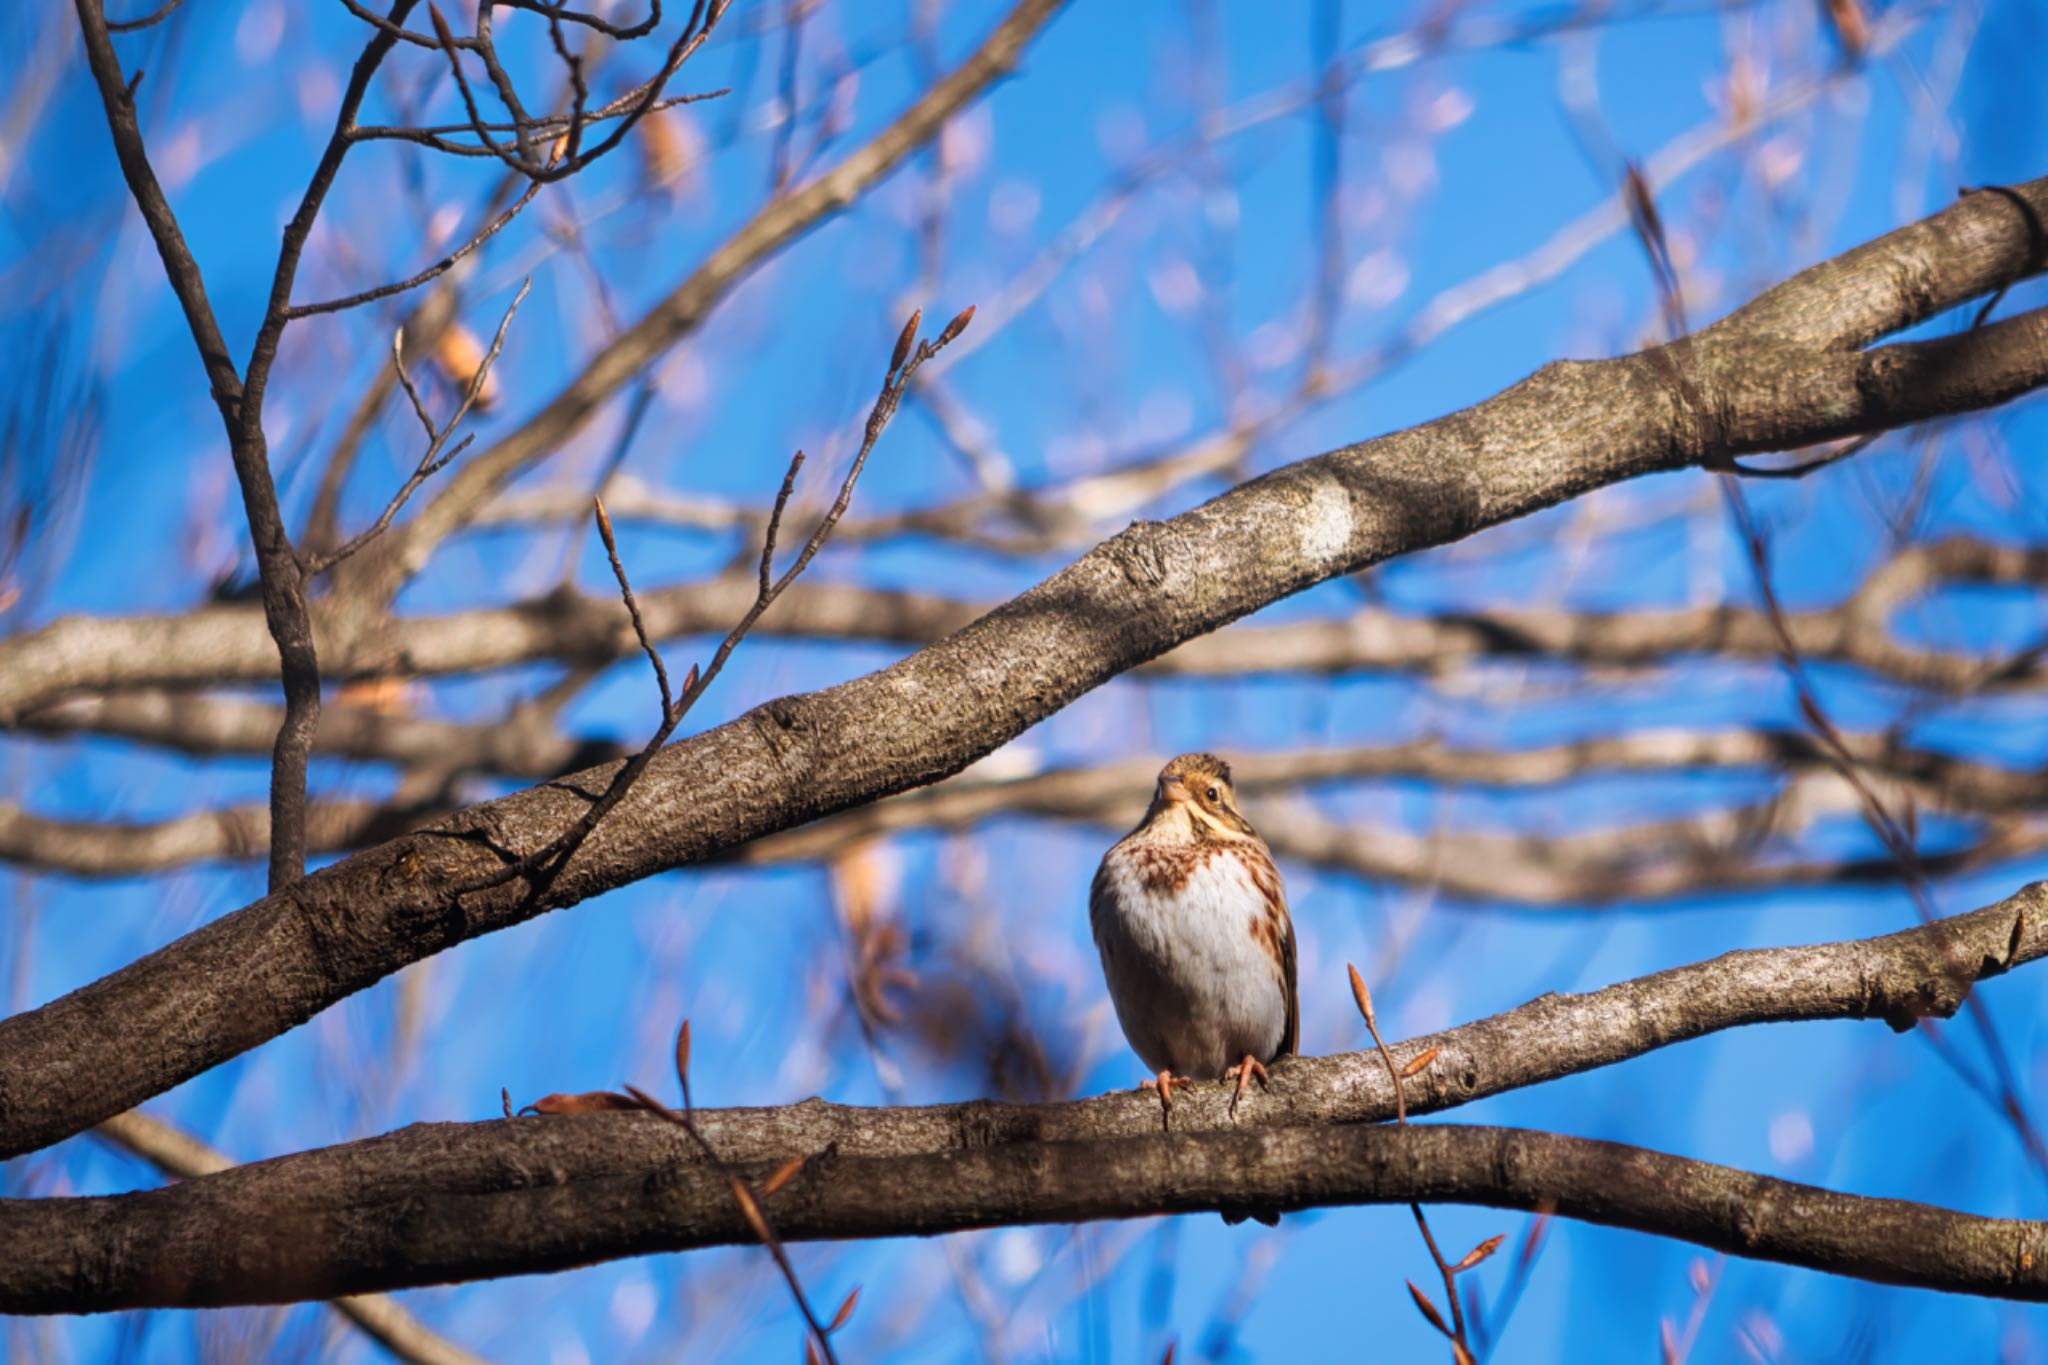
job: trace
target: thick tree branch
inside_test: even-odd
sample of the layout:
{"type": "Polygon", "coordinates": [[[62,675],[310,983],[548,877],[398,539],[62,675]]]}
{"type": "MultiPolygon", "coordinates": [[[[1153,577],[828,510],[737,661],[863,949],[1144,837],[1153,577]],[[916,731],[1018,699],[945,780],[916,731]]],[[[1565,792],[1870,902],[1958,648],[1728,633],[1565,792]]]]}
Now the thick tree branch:
{"type": "MultiPolygon", "coordinates": [[[[1176,1105],[1174,1133],[1158,1135],[1153,1104],[1128,1092],[1073,1103],[873,1109],[809,1102],[778,1109],[694,1110],[694,1121],[724,1161],[757,1178],[796,1155],[807,1164],[767,1209],[784,1239],[873,1236],[1198,1210],[1420,1200],[1541,1208],[1843,1274],[1976,1293],[2048,1299],[2048,1226],[1981,1219],[1902,1201],[1864,1200],[1611,1144],[1512,1130],[1359,1127],[1393,1113],[1396,1082],[1378,1052],[1288,1060],[1254,1107],[1233,1115],[1226,1085],[1198,1087],[1176,1105]]],[[[0,1201],[0,1230],[21,1253],[0,1268],[0,1311],[39,1312],[290,1300],[562,1267],[615,1256],[755,1240],[719,1170],[650,1114],[616,1113],[464,1125],[418,1125],[385,1137],[263,1162],[167,1190],[104,1198],[0,1201]]],[[[1393,1047],[1391,1059],[1435,1058],[1404,1085],[1409,1113],[1427,1112],[1601,1066],[1729,1027],[1772,1021],[1882,1017],[1896,1028],[1955,1013],[1974,983],[2048,954],[2048,886],[2037,884],[1994,906],[1876,939],[1739,952],[1577,996],[1546,995],[1513,1011],[1393,1047]]]]}
{"type": "MultiPolygon", "coordinates": [[[[1393,745],[1231,755],[1239,791],[1259,795],[1258,825],[1276,853],[1333,873],[1437,890],[1486,903],[1577,908],[1707,894],[1717,889],[1892,880],[1897,868],[1883,858],[1789,858],[1786,842],[1826,818],[1857,813],[1856,793],[1838,778],[1834,757],[1803,731],[1644,731],[1528,749],[1459,748],[1432,739],[1393,745]],[[1788,783],[1761,801],[1638,824],[1503,833],[1412,829],[1329,820],[1305,805],[1272,800],[1314,784],[1388,779],[1509,790],[1539,788],[1601,775],[1704,772],[1783,774],[1788,783]]],[[[309,807],[309,849],[318,853],[350,852],[446,813],[404,792],[444,792],[448,779],[469,771],[540,777],[567,771],[573,756],[613,757],[618,744],[557,738],[539,716],[522,713],[499,725],[466,725],[329,707],[336,734],[321,736],[322,750],[400,762],[415,770],[394,801],[322,801],[309,807]]],[[[1127,830],[1142,812],[1156,756],[1013,778],[961,777],[753,841],[722,860],[752,865],[829,859],[868,841],[910,831],[967,829],[991,819],[1037,816],[1127,830]]],[[[1952,814],[1982,824],[1967,840],[1922,855],[1944,874],[2006,861],[2048,848],[2048,826],[2014,819],[2048,806],[2048,770],[2008,768],[1903,745],[1882,733],[1840,736],[1861,781],[1909,799],[1922,814],[1952,814]]],[[[265,814],[260,806],[227,807],[147,822],[50,819],[0,803],[0,860],[86,876],[122,875],[261,854],[265,814]]],[[[128,722],[146,738],[202,753],[260,750],[274,726],[260,704],[157,695],[117,696],[115,708],[85,698],[36,714],[38,727],[68,718],[119,734],[128,722]]]]}
{"type": "MultiPolygon", "coordinates": [[[[370,1294],[335,1298],[331,1308],[385,1348],[395,1359],[417,1365],[484,1365],[481,1359],[437,1334],[393,1300],[382,1295],[370,1294]]],[[[187,1180],[232,1168],[235,1163],[197,1139],[136,1110],[107,1120],[95,1130],[120,1148],[144,1159],[168,1176],[187,1180]]]]}
{"type": "MultiPolygon", "coordinates": [[[[624,757],[629,748],[614,736],[562,736],[554,730],[552,713],[528,706],[489,722],[470,723],[393,712],[353,703],[345,695],[324,705],[315,737],[315,753],[462,774],[470,773],[539,780],[624,757]]],[[[31,713],[21,722],[23,731],[52,738],[81,734],[108,735],[197,756],[266,754],[281,720],[281,708],[260,701],[163,690],[137,690],[67,698],[31,713]]]]}
{"type": "MultiPolygon", "coordinates": [[[[21,867],[95,877],[122,877],[146,875],[197,863],[259,859],[267,854],[271,834],[269,806],[255,803],[204,810],[154,821],[65,820],[36,815],[8,802],[0,802],[0,859],[21,867]]],[[[307,851],[317,854],[361,847],[400,835],[448,812],[452,801],[327,800],[309,803],[304,820],[307,851]]]]}
{"type": "MultiPolygon", "coordinates": [[[[1188,641],[1143,665],[1144,672],[1208,676],[1398,670],[1443,675],[1481,661],[1539,659],[1614,670],[1665,667],[1690,654],[1772,663],[1782,646],[1768,611],[1726,604],[1604,613],[1555,608],[1507,608],[1427,617],[1368,607],[1344,617],[1263,626],[1246,624],[1188,641]]],[[[1902,642],[1887,629],[1892,608],[1922,593],[1952,585],[2048,586],[2048,549],[1957,538],[1907,549],[1874,570],[1857,592],[1836,605],[1784,613],[1785,626],[1801,658],[1843,664],[1901,684],[1954,695],[2037,686],[2048,669],[2048,654],[2032,647],[2001,658],[1902,642]]],[[[263,682],[274,669],[274,653],[256,609],[224,604],[168,617],[67,618],[0,644],[0,726],[82,690],[263,682]]],[[[545,660],[602,666],[635,650],[626,615],[615,598],[564,588],[511,606],[390,619],[370,633],[351,630],[344,613],[315,602],[312,620],[324,672],[333,679],[468,673],[545,660]]],[[[928,593],[811,582],[794,586],[758,626],[769,635],[931,645],[980,618],[992,605],[928,593]]],[[[751,601],[751,582],[730,576],[649,590],[641,596],[648,629],[656,640],[718,631],[751,601]]]]}
{"type": "MultiPolygon", "coordinates": [[[[1138,524],[977,622],[892,667],[825,691],[775,700],[726,725],[661,750],[635,788],[537,898],[517,884],[463,897],[458,890],[572,825],[610,776],[602,769],[490,803],[326,869],[58,1001],[0,1023],[0,1154],[31,1150],[86,1127],[282,1032],[343,997],[451,944],[830,813],[946,777],[1103,682],[1183,642],[1320,581],[1519,516],[1627,477],[1885,426],[1925,414],[1928,387],[1952,399],[2010,393],[2024,352],[2048,380],[2048,318],[2034,314],[1972,332],[1964,341],[1889,348],[1903,365],[1934,367],[1912,382],[1885,358],[1752,350],[1741,331],[1610,361],[1551,365],[1499,396],[1437,421],[1281,468],[1169,521],[1138,524]],[[1680,390],[1707,396],[1709,421],[1690,409],[1680,390]],[[1884,382],[1859,383],[1869,366],[1884,382]]],[[[1973,195],[1904,234],[1909,246],[1931,231],[1999,237],[2015,275],[2034,268],[2034,242],[2004,196],[1973,195]]],[[[1828,287],[1909,298],[1918,318],[1961,302],[1949,277],[1920,281],[1880,243],[1860,251],[1861,273],[1824,272],[1828,287]]],[[[2048,203],[2048,180],[2014,190],[2029,204],[2048,203]]],[[[1810,287],[1803,275],[1773,291],[1783,301],[1810,287]]]]}
{"type": "MultiPolygon", "coordinates": [[[[1394,744],[1262,753],[1233,751],[1230,755],[1237,791],[1267,796],[1311,785],[1377,779],[1503,789],[1540,788],[1601,775],[1715,771],[1828,775],[1833,761],[1806,732],[1775,729],[1704,731],[1671,729],[1623,733],[1531,748],[1462,747],[1433,738],[1394,744]]],[[[977,777],[973,769],[957,778],[755,841],[735,853],[736,861],[765,863],[831,857],[857,842],[917,829],[962,829],[1001,816],[1038,815],[1129,828],[1142,814],[1158,759],[1148,755],[1089,768],[1060,769],[1014,778],[977,777]]],[[[1846,751],[1868,776],[1909,788],[1927,809],[1958,813],[2003,814],[2048,805],[2048,770],[2008,768],[1898,743],[1890,735],[1843,734],[1846,751]]],[[[1287,812],[1257,809],[1261,827],[1287,812]]]]}
{"type": "MultiPolygon", "coordinates": [[[[1716,1250],[1888,1283],[2033,1301],[2048,1300],[2048,1223],[1986,1218],[1907,1201],[1849,1195],[1620,1144],[1518,1129],[1417,1125],[1262,1129],[1012,1145],[897,1158],[821,1153],[763,1205],[784,1241],[936,1234],[965,1229],[1259,1207],[1283,1210],[1376,1203],[1451,1202],[1540,1211],[1694,1242],[1716,1250]]],[[[382,1139],[244,1167],[162,1190],[113,1197],[0,1201],[0,1229],[17,1252],[0,1272],[0,1310],[19,1314],[276,1302],[570,1267],[619,1256],[756,1242],[723,1174],[690,1157],[680,1135],[582,1117],[416,1127],[382,1139]]],[[[771,1173],[765,1163],[743,1173],[756,1181],[771,1173]]]]}

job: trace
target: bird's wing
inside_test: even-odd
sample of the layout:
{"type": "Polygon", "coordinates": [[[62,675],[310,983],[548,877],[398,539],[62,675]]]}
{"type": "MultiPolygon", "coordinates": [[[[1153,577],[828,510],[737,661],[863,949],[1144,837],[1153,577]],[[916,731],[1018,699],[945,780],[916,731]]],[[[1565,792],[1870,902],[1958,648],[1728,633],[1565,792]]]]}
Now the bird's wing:
{"type": "Polygon", "coordinates": [[[1299,1040],[1299,1007],[1296,939],[1291,917],[1286,908],[1284,888],[1279,895],[1282,926],[1281,941],[1286,1019],[1280,1055],[1297,1053],[1299,1040]]]}
{"type": "Polygon", "coordinates": [[[1106,955],[1110,951],[1103,931],[1105,919],[1112,913],[1109,883],[1111,855],[1116,851],[1113,847],[1099,864],[1091,884],[1089,902],[1091,929],[1099,950],[1106,955]]]}

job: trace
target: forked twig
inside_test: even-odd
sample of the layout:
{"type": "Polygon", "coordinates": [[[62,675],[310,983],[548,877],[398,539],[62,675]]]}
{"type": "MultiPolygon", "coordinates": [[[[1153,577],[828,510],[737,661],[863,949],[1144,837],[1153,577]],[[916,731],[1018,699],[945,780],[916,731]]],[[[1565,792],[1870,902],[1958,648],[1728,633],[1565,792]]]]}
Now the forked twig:
{"type": "MultiPolygon", "coordinates": [[[[725,1177],[745,1221],[774,1259],[805,1322],[810,1338],[829,1365],[838,1365],[829,1336],[847,1321],[859,1293],[858,1286],[842,1303],[829,1326],[819,1323],[785,1248],[761,1206],[760,1199],[744,1179],[722,1159],[694,1123],[688,1073],[690,1042],[689,1021],[685,1018],[679,1030],[676,1049],[676,1069],[684,1101],[684,1110],[676,1111],[635,1086],[627,1085],[624,1090],[642,1109],[682,1128],[712,1167],[725,1177]]],[[[802,1156],[776,1169],[765,1183],[763,1192],[771,1194],[801,1169],[802,1156]]]]}
{"type": "Polygon", "coordinates": [[[671,695],[667,672],[649,636],[600,499],[595,501],[596,522],[636,637],[654,667],[661,696],[661,720],[649,740],[616,771],[604,791],[568,829],[539,849],[455,888],[454,895],[492,888],[522,877],[529,879],[533,896],[542,894],[597,825],[628,793],[671,734],[715,680],[741,641],[810,563],[849,508],[854,486],[918,369],[961,334],[975,313],[972,305],[951,320],[934,341],[916,338],[922,310],[914,313],[899,335],[881,388],[865,424],[863,439],[832,503],[793,561],[779,576],[772,570],[783,522],[805,454],[797,450],[788,466],[769,515],[758,566],[758,589],[753,603],[720,643],[702,672],[693,663],[679,694],[671,695]]]}
{"type": "Polygon", "coordinates": [[[505,340],[511,321],[530,290],[531,277],[525,278],[501,319],[490,346],[474,372],[455,411],[444,424],[436,425],[403,361],[404,329],[393,332],[392,367],[426,433],[428,445],[415,469],[371,525],[332,552],[306,559],[305,574],[310,579],[328,571],[385,531],[410,497],[426,480],[452,462],[473,441],[473,433],[448,447],[448,439],[478,401],[505,340]]]}
{"type": "MultiPolygon", "coordinates": [[[[1420,1314],[1452,1344],[1455,1365],[1476,1365],[1462,1303],[1457,1290],[1456,1277],[1490,1257],[1502,1244],[1505,1234],[1497,1234],[1479,1243],[1454,1264],[1442,1255],[1420,1202],[1410,1201],[1409,1207],[1440,1278],[1451,1315],[1448,1325],[1425,1292],[1410,1281],[1407,1286],[1420,1314]]],[[[1354,1000],[1391,1079],[1394,1090],[1397,1126],[1407,1126],[1405,1081],[1423,1071],[1437,1055],[1437,1049],[1429,1048],[1398,1068],[1379,1031],[1369,991],[1356,967],[1346,964],[1354,1000]]]]}
{"type": "Polygon", "coordinates": [[[466,129],[477,137],[482,149],[516,172],[539,184],[565,179],[614,149],[659,100],[667,82],[706,41],[730,6],[733,0],[698,0],[680,33],[671,45],[659,70],[636,91],[636,97],[605,136],[586,151],[582,146],[588,92],[583,73],[584,55],[570,52],[562,27],[564,21],[581,22],[564,7],[537,3],[519,6],[547,16],[552,46],[568,71],[573,91],[573,108],[567,120],[562,156],[555,156],[547,146],[535,152],[539,122],[525,113],[512,82],[499,61],[492,38],[489,5],[479,9],[475,36],[465,39],[455,36],[436,5],[428,5],[434,33],[431,45],[439,48],[446,58],[468,117],[466,129]],[[510,114],[513,135],[509,144],[496,139],[489,130],[498,126],[485,118],[462,59],[463,52],[473,53],[482,61],[491,86],[510,114]]]}

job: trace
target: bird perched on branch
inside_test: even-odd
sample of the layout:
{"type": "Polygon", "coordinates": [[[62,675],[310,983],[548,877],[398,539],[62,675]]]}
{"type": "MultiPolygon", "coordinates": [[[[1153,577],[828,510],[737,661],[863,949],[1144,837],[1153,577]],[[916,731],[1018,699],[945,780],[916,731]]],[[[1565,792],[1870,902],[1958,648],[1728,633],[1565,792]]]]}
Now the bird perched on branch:
{"type": "Polygon", "coordinates": [[[1227,763],[1208,753],[1177,756],[1161,771],[1150,807],[1139,826],[1107,851],[1093,881],[1090,904],[1093,931],[1119,1021],[1134,1051],[1156,1074],[1140,1087],[1157,1090],[1169,1125],[1174,1087],[1192,1085],[1194,1077],[1234,1080],[1233,1117],[1252,1076],[1266,1081],[1266,1064],[1297,1049],[1299,1020],[1295,939],[1279,872],[1265,843],[1239,811],[1227,763]]]}

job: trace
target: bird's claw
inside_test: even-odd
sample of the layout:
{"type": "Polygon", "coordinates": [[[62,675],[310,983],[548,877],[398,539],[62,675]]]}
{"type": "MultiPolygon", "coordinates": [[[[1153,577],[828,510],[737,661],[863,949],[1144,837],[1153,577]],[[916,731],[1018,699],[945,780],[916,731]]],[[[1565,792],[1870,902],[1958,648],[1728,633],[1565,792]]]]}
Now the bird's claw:
{"type": "Polygon", "coordinates": [[[1269,1086],[1270,1080],[1267,1070],[1255,1057],[1247,1054],[1241,1063],[1226,1070],[1223,1077],[1227,1081],[1235,1079],[1236,1083],[1228,1111],[1234,1121],[1238,1106],[1253,1075],[1257,1076],[1262,1086],[1269,1086]]]}
{"type": "Polygon", "coordinates": [[[1170,1070],[1162,1070],[1155,1076],[1146,1079],[1139,1085],[1138,1090],[1153,1090],[1158,1093],[1162,1107],[1162,1126],[1169,1128],[1172,1104],[1171,1092],[1174,1087],[1188,1087],[1194,1084],[1193,1079],[1171,1075],[1170,1070]]]}

